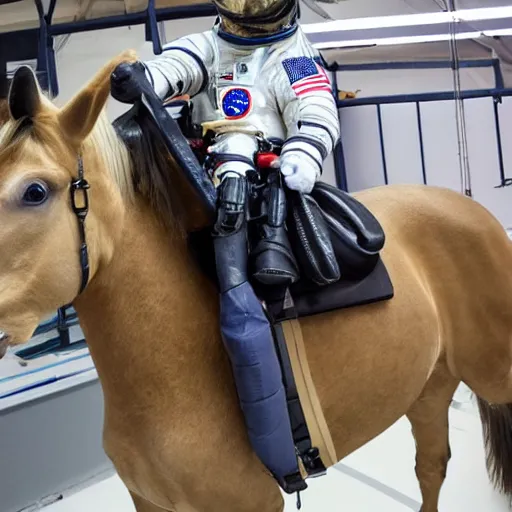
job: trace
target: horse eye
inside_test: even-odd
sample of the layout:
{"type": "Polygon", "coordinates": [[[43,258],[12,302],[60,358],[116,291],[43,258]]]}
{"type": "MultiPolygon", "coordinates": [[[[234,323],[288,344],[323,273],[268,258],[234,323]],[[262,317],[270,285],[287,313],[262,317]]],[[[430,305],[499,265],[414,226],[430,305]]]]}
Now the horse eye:
{"type": "Polygon", "coordinates": [[[29,185],[26,189],[22,198],[23,204],[30,206],[37,206],[43,204],[47,199],[49,194],[49,190],[43,183],[39,182],[34,182],[29,185]]]}

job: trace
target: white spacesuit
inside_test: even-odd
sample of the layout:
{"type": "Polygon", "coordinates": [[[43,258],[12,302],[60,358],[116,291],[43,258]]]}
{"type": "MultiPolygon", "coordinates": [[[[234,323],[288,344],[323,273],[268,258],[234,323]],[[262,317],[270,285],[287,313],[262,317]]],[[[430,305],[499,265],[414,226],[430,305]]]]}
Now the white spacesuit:
{"type": "MultiPolygon", "coordinates": [[[[339,137],[339,120],[329,78],[320,64],[319,53],[311,46],[298,24],[274,41],[264,42],[262,37],[246,46],[239,38],[223,33],[219,24],[211,30],[184,37],[171,43],[160,57],[146,63],[149,78],[161,99],[187,94],[194,98],[194,122],[202,124],[220,134],[210,151],[237,154],[253,160],[258,147],[257,134],[267,138],[278,138],[286,141],[279,166],[289,188],[303,192],[310,192],[316,179],[320,176],[323,162],[332,150],[339,137]]],[[[238,162],[221,165],[214,175],[220,180],[226,171],[244,173],[252,166],[248,163],[238,162]]]]}
{"type": "MultiPolygon", "coordinates": [[[[257,454],[287,493],[303,490],[305,485],[299,469],[279,361],[276,354],[272,331],[260,301],[253,290],[249,276],[265,286],[286,288],[300,278],[300,272],[287,236],[286,221],[286,195],[279,172],[290,190],[309,194],[322,171],[322,165],[339,138],[338,114],[331,85],[318,53],[309,43],[297,22],[299,0],[213,0],[219,11],[220,21],[209,31],[184,37],[173,42],[155,59],[138,65],[138,75],[146,76],[161,99],[168,99],[187,94],[193,99],[193,123],[204,126],[202,131],[216,134],[208,150],[213,164],[204,171],[210,173],[218,189],[217,218],[212,232],[220,297],[220,326],[224,342],[232,364],[235,380],[251,443],[257,454]],[[250,171],[257,171],[255,161],[257,154],[269,139],[279,139],[282,144],[279,158],[266,178],[264,221],[258,224],[257,235],[249,236],[250,171]]],[[[128,66],[113,72],[112,95],[121,101],[132,102],[142,93],[128,66]]]]}

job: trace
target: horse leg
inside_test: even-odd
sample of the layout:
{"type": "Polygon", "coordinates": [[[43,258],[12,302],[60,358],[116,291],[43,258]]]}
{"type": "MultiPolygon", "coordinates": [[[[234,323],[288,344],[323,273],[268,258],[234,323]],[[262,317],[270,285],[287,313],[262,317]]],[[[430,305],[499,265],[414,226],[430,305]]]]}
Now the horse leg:
{"type": "Polygon", "coordinates": [[[437,512],[440,491],[446,476],[447,466],[450,456],[448,413],[451,400],[458,384],[457,380],[452,377],[445,368],[438,367],[428,381],[422,393],[408,412],[407,416],[411,424],[416,443],[416,474],[419,481],[423,502],[421,512],[437,512]]]}
{"type": "Polygon", "coordinates": [[[176,494],[171,490],[158,486],[158,495],[162,502],[161,506],[155,505],[149,501],[133,492],[129,491],[137,512],[214,512],[221,511],[254,512],[283,512],[285,504],[278,486],[266,471],[261,471],[256,464],[257,471],[250,469],[247,482],[239,481],[234,478],[228,479],[231,483],[226,490],[213,487],[210,492],[205,493],[211,498],[207,501],[197,497],[193,492],[180,492],[176,494]]]}

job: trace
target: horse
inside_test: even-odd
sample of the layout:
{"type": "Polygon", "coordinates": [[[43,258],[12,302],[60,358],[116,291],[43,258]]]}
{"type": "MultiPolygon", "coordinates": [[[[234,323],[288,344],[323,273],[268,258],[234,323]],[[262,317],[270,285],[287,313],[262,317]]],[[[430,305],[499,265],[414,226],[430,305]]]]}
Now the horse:
{"type": "Polygon", "coordinates": [[[0,127],[8,121],[10,116],[9,117],[9,112],[8,108],[7,101],[1,98],[0,99],[0,127]]]}
{"type": "MultiPolygon", "coordinates": [[[[182,178],[182,172],[168,154],[130,153],[127,143],[108,121],[104,109],[110,93],[110,75],[119,63],[136,61],[134,52],[125,52],[106,64],[61,110],[44,97],[30,68],[20,68],[12,82],[9,100],[11,118],[0,131],[0,323],[2,349],[27,342],[41,319],[65,304],[74,304],[98,373],[105,400],[103,447],[132,496],[137,512],[283,512],[284,502],[279,486],[251,449],[238,400],[230,364],[219,333],[217,288],[191,256],[185,232],[208,221],[182,178]],[[89,201],[86,221],[78,215],[85,210],[85,190],[89,201]],[[88,255],[87,275],[84,280],[84,244],[88,255]]],[[[410,421],[417,446],[416,471],[422,494],[422,512],[435,512],[450,457],[448,414],[451,397],[461,381],[477,394],[487,439],[489,469],[498,490],[512,496],[512,245],[502,226],[485,207],[455,191],[420,185],[391,185],[361,191],[355,195],[377,218],[387,234],[382,256],[394,285],[394,299],[307,317],[300,321],[312,376],[339,459],[367,443],[405,415],[410,421]]]]}

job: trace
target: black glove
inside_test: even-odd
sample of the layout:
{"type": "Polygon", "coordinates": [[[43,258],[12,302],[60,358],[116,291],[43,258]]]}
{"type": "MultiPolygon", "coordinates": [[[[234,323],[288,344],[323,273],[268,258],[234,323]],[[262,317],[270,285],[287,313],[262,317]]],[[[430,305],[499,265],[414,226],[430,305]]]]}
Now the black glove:
{"type": "Polygon", "coordinates": [[[133,104],[140,99],[143,91],[147,88],[148,84],[146,73],[146,67],[139,61],[134,63],[122,63],[117,66],[111,75],[111,94],[113,98],[123,103],[133,104]]]}

